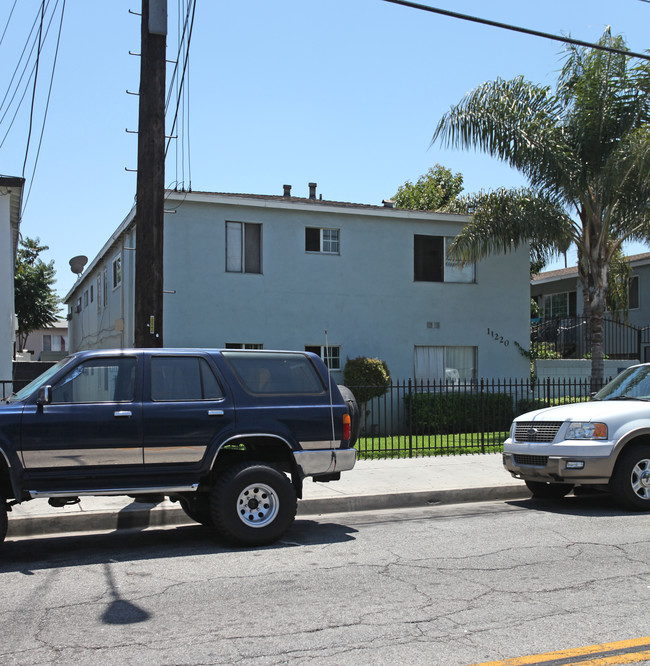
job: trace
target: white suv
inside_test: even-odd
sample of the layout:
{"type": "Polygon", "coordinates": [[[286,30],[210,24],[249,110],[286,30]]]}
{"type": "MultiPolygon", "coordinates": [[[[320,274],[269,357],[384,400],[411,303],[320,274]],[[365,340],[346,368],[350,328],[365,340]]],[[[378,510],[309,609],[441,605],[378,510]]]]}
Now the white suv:
{"type": "Polygon", "coordinates": [[[517,417],[512,424],[509,438],[504,442],[503,464],[514,477],[523,479],[534,496],[543,498],[562,497],[576,486],[582,485],[609,489],[619,503],[632,510],[650,510],[650,364],[629,367],[587,402],[567,404],[526,413],[517,417]]]}

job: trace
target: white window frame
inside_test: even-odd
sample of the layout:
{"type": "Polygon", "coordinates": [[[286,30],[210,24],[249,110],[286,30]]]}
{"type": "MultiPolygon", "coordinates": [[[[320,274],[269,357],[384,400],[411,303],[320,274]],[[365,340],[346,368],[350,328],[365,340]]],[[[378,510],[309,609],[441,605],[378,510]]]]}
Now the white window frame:
{"type": "Polygon", "coordinates": [[[108,305],[108,269],[104,267],[103,272],[103,308],[106,308],[108,305]]]}
{"type": "Polygon", "coordinates": [[[452,384],[469,383],[477,381],[478,375],[478,347],[470,345],[449,345],[445,346],[429,345],[415,345],[414,350],[414,376],[417,382],[448,382],[452,384]],[[460,368],[460,372],[452,366],[452,357],[455,352],[460,353],[470,352],[473,357],[471,361],[471,368],[460,368]],[[423,372],[426,365],[430,372],[423,372]]]}
{"type": "Polygon", "coordinates": [[[226,241],[225,245],[226,253],[226,272],[253,274],[262,274],[263,260],[262,247],[263,249],[262,227],[262,223],[244,222],[226,221],[225,225],[226,241]],[[246,242],[247,238],[247,229],[254,227],[258,228],[259,245],[258,249],[259,259],[257,270],[247,270],[246,242]]]}
{"type": "Polygon", "coordinates": [[[112,261],[112,289],[114,290],[120,287],[122,282],[122,257],[120,253],[114,257],[112,261]]]}
{"type": "Polygon", "coordinates": [[[319,232],[319,250],[309,250],[305,249],[306,253],[313,254],[340,255],[341,234],[339,228],[321,227],[305,227],[305,236],[308,229],[317,229],[319,232]],[[331,237],[335,235],[335,239],[331,237]],[[327,245],[328,249],[325,249],[327,245]]]}
{"type": "Polygon", "coordinates": [[[323,345],[305,345],[305,351],[310,351],[317,354],[326,364],[330,371],[341,371],[341,349],[340,345],[328,345],[327,347],[323,345]]]}

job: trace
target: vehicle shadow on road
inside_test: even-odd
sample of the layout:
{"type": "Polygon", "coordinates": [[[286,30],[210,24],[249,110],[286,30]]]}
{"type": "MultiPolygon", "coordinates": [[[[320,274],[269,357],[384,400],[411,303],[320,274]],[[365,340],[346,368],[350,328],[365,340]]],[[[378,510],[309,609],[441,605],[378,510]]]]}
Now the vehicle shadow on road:
{"type": "Polygon", "coordinates": [[[271,545],[255,548],[234,547],[225,542],[211,530],[200,525],[186,525],[172,528],[139,530],[121,530],[100,534],[89,534],[85,533],[9,539],[0,547],[0,573],[19,572],[28,575],[37,570],[110,563],[121,561],[134,561],[165,558],[177,558],[253,550],[263,550],[270,551],[303,546],[330,545],[354,540],[357,530],[344,524],[320,522],[299,518],[280,540],[271,545]]]}
{"type": "MultiPolygon", "coordinates": [[[[597,516],[628,516],[637,514],[620,507],[609,493],[601,492],[581,494],[577,496],[571,495],[563,498],[555,499],[540,499],[531,497],[530,499],[508,500],[506,503],[512,506],[544,512],[588,517],[597,516]]],[[[647,512],[637,512],[647,516],[647,512]]]]}

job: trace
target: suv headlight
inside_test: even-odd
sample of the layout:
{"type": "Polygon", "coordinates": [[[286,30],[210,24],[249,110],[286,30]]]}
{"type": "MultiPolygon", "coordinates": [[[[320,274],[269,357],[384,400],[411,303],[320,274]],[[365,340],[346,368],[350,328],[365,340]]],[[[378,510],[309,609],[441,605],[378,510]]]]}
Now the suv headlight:
{"type": "Polygon", "coordinates": [[[573,439],[580,440],[587,439],[606,440],[608,436],[608,431],[606,423],[592,422],[575,422],[570,424],[564,439],[573,439]]]}

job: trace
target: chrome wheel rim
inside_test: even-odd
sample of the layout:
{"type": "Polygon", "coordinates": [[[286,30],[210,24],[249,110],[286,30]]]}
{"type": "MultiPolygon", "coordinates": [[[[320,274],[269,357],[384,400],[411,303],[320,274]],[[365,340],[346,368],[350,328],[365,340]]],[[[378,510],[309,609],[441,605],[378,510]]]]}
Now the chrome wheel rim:
{"type": "Polygon", "coordinates": [[[631,479],[632,488],[635,494],[640,498],[644,500],[650,500],[650,459],[644,459],[637,462],[632,470],[631,479]]]}
{"type": "Polygon", "coordinates": [[[237,504],[237,512],[240,519],[244,524],[250,527],[259,528],[264,527],[272,522],[278,514],[279,508],[279,499],[277,493],[269,486],[265,484],[252,484],[244,488],[238,497],[237,504]]]}

